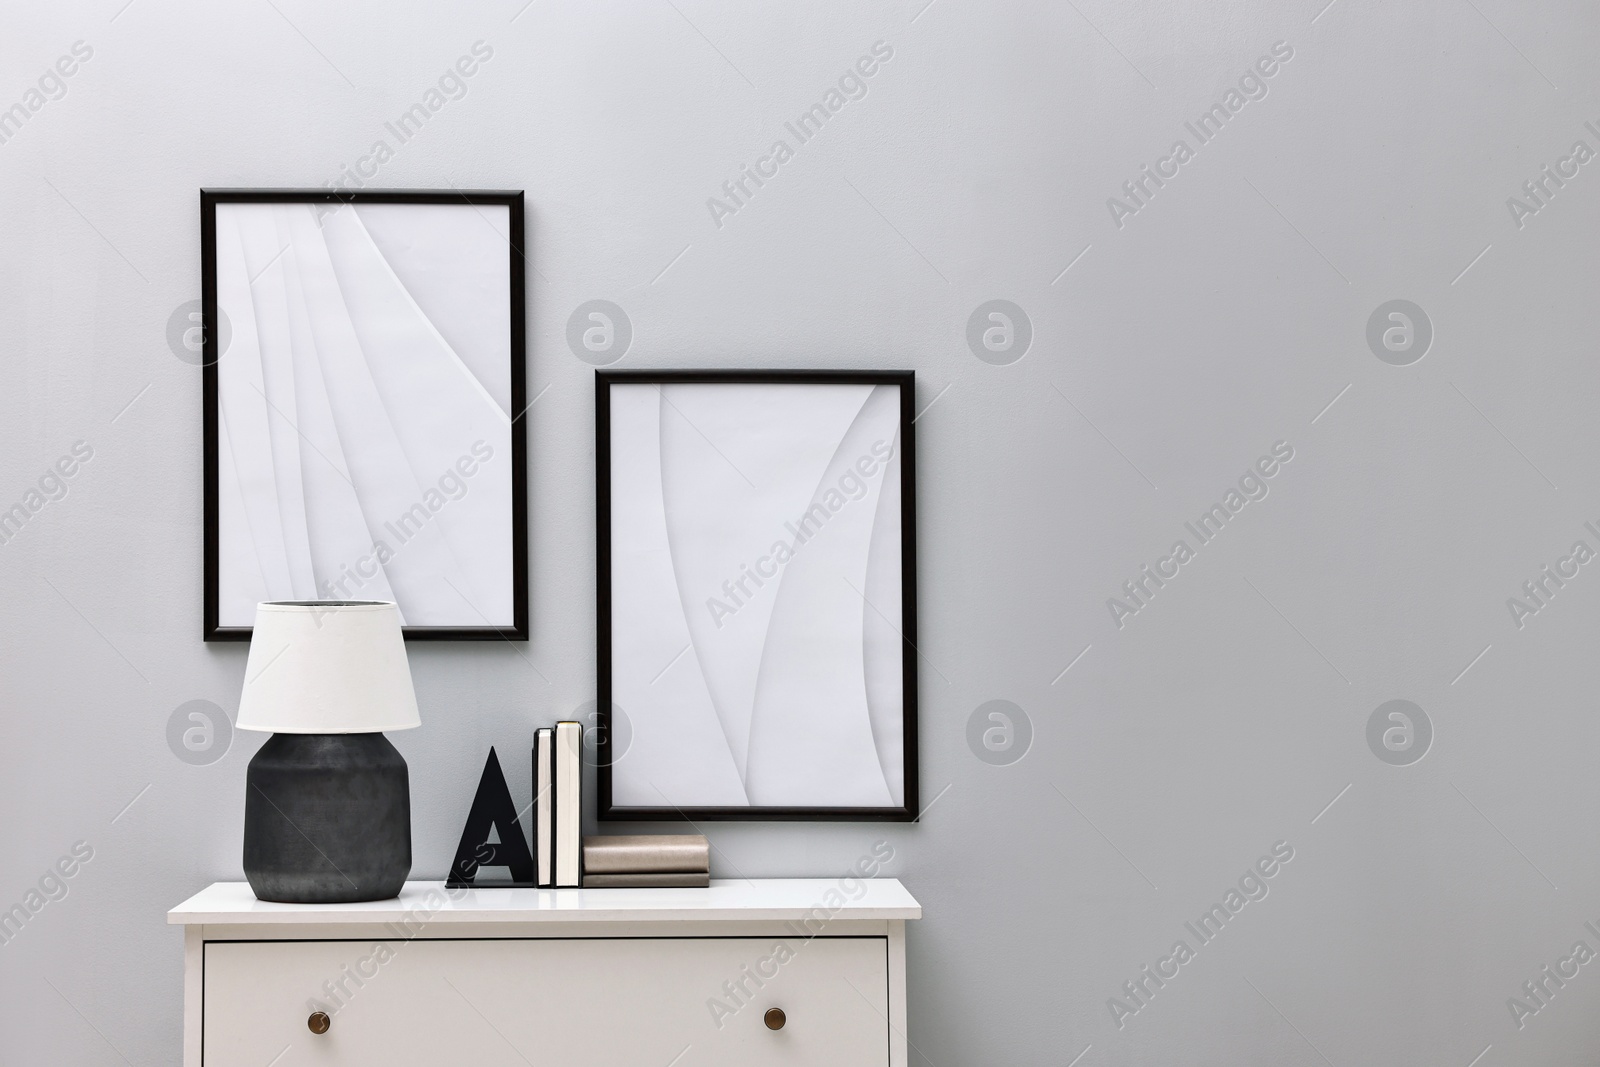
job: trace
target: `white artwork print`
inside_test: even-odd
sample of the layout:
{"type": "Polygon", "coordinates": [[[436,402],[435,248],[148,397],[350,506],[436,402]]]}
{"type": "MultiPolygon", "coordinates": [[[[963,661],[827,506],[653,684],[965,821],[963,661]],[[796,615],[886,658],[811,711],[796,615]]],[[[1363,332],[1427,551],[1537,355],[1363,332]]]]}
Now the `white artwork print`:
{"type": "Polygon", "coordinates": [[[504,205],[400,204],[219,203],[216,208],[217,298],[232,327],[232,342],[218,363],[219,625],[251,626],[258,601],[330,599],[395,600],[407,626],[508,628],[514,624],[508,210],[504,205]]]}
{"type": "Polygon", "coordinates": [[[632,742],[612,769],[612,803],[621,807],[896,807],[904,805],[904,705],[901,627],[902,528],[899,387],[867,384],[663,384],[619,382],[610,385],[612,696],[632,724],[632,742]]]}

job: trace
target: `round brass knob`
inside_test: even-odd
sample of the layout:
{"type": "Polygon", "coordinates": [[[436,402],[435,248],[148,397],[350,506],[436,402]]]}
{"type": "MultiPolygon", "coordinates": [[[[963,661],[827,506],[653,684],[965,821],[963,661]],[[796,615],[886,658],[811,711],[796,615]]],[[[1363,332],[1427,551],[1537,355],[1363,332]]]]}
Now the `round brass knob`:
{"type": "Polygon", "coordinates": [[[780,1008],[774,1007],[768,1009],[764,1014],[763,1018],[766,1026],[770,1029],[776,1031],[782,1029],[786,1022],[785,1012],[780,1008]]]}
{"type": "Polygon", "coordinates": [[[326,1013],[319,1011],[313,1013],[308,1017],[307,1024],[310,1031],[319,1035],[324,1034],[330,1029],[330,1018],[326,1013]]]}

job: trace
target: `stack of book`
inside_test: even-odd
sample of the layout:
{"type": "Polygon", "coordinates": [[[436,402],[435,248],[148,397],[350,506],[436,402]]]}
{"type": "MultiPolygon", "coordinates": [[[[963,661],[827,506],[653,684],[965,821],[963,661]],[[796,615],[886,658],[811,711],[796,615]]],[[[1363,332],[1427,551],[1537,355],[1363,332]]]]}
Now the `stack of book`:
{"type": "Polygon", "coordinates": [[[537,730],[533,753],[535,800],[535,852],[538,886],[575,887],[581,885],[581,825],[582,767],[581,756],[582,728],[579,723],[568,721],[537,730]]]}
{"type": "Polygon", "coordinates": [[[616,835],[582,838],[583,887],[707,887],[709,883],[709,841],[700,835],[616,835]]]}
{"type": "Polygon", "coordinates": [[[537,730],[533,753],[535,798],[534,809],[534,855],[538,887],[709,887],[709,842],[703,835],[627,835],[582,837],[582,726],[570,720],[537,730]]]}

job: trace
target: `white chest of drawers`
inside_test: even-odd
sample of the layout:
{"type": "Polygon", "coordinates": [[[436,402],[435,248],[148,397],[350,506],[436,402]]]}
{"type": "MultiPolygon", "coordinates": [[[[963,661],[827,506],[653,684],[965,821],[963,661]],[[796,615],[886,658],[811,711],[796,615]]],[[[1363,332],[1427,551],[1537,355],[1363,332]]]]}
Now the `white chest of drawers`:
{"type": "Polygon", "coordinates": [[[409,882],[398,900],[335,906],[273,904],[256,900],[245,883],[216,883],[168,913],[168,922],[185,926],[185,1067],[401,1067],[463,1063],[489,1067],[906,1067],[904,921],[921,917],[920,906],[897,880],[715,880],[709,889],[447,890],[439,883],[409,882]]]}

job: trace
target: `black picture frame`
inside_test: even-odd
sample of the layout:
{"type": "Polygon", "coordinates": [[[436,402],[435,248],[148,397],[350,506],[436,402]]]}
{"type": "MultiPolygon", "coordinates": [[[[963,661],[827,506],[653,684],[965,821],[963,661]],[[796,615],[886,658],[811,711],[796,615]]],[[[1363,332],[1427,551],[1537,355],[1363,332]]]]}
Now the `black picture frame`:
{"type": "Polygon", "coordinates": [[[706,370],[597,370],[595,374],[597,563],[597,695],[596,766],[598,819],[605,821],[916,821],[920,815],[917,728],[917,632],[915,372],[908,370],[706,370]],[[612,672],[611,427],[611,386],[630,383],[669,384],[859,384],[898,387],[901,460],[901,629],[903,720],[903,804],[889,807],[737,807],[619,806],[613,802],[611,709],[613,694],[612,672]]]}
{"type": "MultiPolygon", "coordinates": [[[[513,626],[407,626],[402,629],[407,640],[499,640],[526,641],[530,639],[527,443],[523,417],[527,410],[526,345],[526,262],[524,196],[523,190],[431,190],[265,189],[216,188],[200,190],[202,285],[202,319],[206,325],[218,322],[217,205],[233,203],[301,203],[339,206],[369,204],[428,204],[502,206],[509,210],[509,266],[511,445],[513,626]]],[[[204,578],[203,641],[210,642],[242,642],[251,639],[252,626],[220,626],[219,591],[220,565],[219,495],[218,330],[204,329],[202,355],[204,578]]]]}

